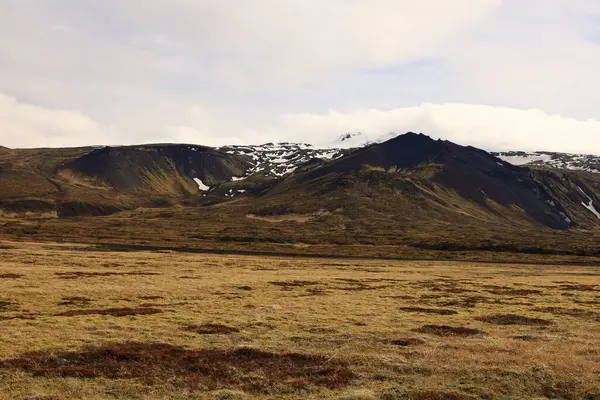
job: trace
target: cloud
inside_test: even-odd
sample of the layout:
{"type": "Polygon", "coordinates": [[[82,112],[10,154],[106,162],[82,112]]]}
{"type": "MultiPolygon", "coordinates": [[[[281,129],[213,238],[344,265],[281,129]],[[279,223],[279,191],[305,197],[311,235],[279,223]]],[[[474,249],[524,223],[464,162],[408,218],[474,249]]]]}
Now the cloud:
{"type": "Polygon", "coordinates": [[[491,151],[514,150],[543,150],[565,152],[600,154],[600,120],[579,120],[558,115],[550,115],[537,109],[525,110],[502,107],[453,103],[443,104],[425,103],[419,106],[398,108],[389,110],[368,109],[345,112],[330,110],[325,114],[302,113],[283,114],[263,125],[250,128],[244,125],[244,120],[236,121],[197,105],[189,110],[185,125],[165,127],[161,141],[169,139],[174,142],[203,144],[217,146],[229,144],[259,144],[278,141],[305,142],[321,146],[327,146],[335,142],[338,137],[347,132],[361,132],[370,141],[385,140],[408,131],[421,132],[433,137],[452,141],[464,145],[471,145],[491,151]]]}
{"type": "Polygon", "coordinates": [[[140,2],[132,1],[114,3],[115,8],[139,29],[146,31],[158,31],[191,52],[200,51],[205,61],[203,64],[219,78],[237,84],[242,83],[256,87],[273,86],[279,87],[316,81],[346,71],[391,65],[432,55],[461,35],[481,23],[489,13],[502,4],[500,0],[455,0],[451,3],[438,0],[383,0],[361,1],[333,0],[263,0],[247,1],[181,0],[166,2],[162,0],[144,0],[144,6],[140,8],[140,2]]]}
{"type": "Polygon", "coordinates": [[[423,132],[433,137],[449,140],[465,145],[471,145],[489,150],[545,150],[561,152],[589,153],[600,154],[600,121],[590,120],[583,121],[556,115],[549,115],[539,110],[523,110],[492,106],[461,104],[424,104],[414,107],[399,108],[386,111],[372,109],[342,113],[331,110],[326,114],[321,115],[302,113],[281,116],[281,126],[276,129],[288,133],[289,139],[298,140],[303,137],[317,143],[325,143],[324,138],[335,138],[345,132],[363,132],[370,140],[377,140],[380,136],[389,137],[387,133],[423,132]]]}
{"type": "Polygon", "coordinates": [[[348,130],[381,133],[410,130],[420,131],[487,148],[545,148],[599,152],[596,129],[600,114],[596,105],[600,103],[600,36],[597,29],[600,13],[598,0],[326,0],[170,0],[107,0],[99,2],[74,2],[70,0],[4,0],[0,6],[0,71],[1,101],[0,144],[14,146],[67,145],[102,143],[194,142],[208,144],[294,140],[325,142],[348,130]]]}
{"type": "Polygon", "coordinates": [[[2,140],[2,145],[10,147],[54,147],[114,143],[118,143],[121,139],[116,128],[104,126],[90,118],[76,111],[48,109],[33,105],[19,102],[14,98],[0,93],[0,133],[2,140]]]}
{"type": "Polygon", "coordinates": [[[167,124],[156,127],[151,136],[140,137],[112,126],[104,125],[77,111],[44,108],[21,102],[9,96],[0,93],[0,121],[1,145],[12,147],[51,147],[97,145],[136,144],[152,142],[188,143],[215,146],[231,144],[258,144],[283,141],[312,143],[321,146],[331,145],[341,134],[349,132],[362,132],[369,141],[384,140],[409,131],[420,132],[464,145],[471,145],[491,151],[514,150],[543,150],[563,152],[600,154],[600,120],[579,120],[558,115],[550,115],[540,110],[523,110],[501,107],[452,103],[444,104],[425,103],[419,106],[398,108],[389,110],[361,109],[349,112],[330,110],[325,114],[303,113],[286,113],[272,119],[250,123],[245,118],[233,119],[228,115],[201,105],[193,105],[178,118],[183,124],[167,124]]]}

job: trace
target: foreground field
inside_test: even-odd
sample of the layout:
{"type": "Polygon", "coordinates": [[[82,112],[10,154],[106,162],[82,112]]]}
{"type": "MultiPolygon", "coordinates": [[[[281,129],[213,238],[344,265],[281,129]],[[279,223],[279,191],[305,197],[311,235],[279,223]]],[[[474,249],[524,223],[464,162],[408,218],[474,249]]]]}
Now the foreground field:
{"type": "Polygon", "coordinates": [[[555,398],[564,399],[600,399],[600,267],[489,264],[424,261],[383,261],[233,256],[163,252],[108,252],[85,246],[6,242],[0,244],[0,399],[124,398],[145,399],[375,399],[456,400],[476,398],[499,399],[555,398]]]}

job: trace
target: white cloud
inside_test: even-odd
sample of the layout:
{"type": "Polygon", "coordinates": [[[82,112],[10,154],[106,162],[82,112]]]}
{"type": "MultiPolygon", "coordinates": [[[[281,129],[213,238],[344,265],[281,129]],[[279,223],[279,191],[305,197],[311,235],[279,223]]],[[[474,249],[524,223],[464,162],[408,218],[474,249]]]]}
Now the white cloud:
{"type": "Polygon", "coordinates": [[[281,125],[277,130],[287,132],[290,139],[298,140],[303,137],[317,143],[326,143],[323,138],[335,138],[345,132],[364,132],[372,141],[391,132],[404,133],[408,131],[423,132],[435,138],[440,138],[466,145],[471,145],[489,150],[545,150],[563,152],[576,152],[600,154],[600,121],[589,120],[583,121],[556,115],[549,115],[539,110],[521,110],[502,107],[462,104],[424,104],[419,106],[394,109],[388,111],[372,110],[362,110],[346,113],[341,113],[331,110],[325,115],[305,114],[293,114],[282,116],[281,125]]]}
{"type": "Polygon", "coordinates": [[[261,87],[274,85],[278,87],[315,81],[326,77],[333,73],[337,74],[362,68],[371,68],[397,64],[408,60],[431,56],[469,30],[482,22],[489,13],[501,4],[501,0],[455,0],[451,2],[436,0],[382,0],[360,1],[334,0],[260,0],[248,1],[180,0],[166,2],[162,0],[144,0],[144,7],[135,1],[119,2],[114,6],[141,29],[159,32],[192,51],[201,52],[213,73],[226,81],[261,87]]]}
{"type": "Polygon", "coordinates": [[[181,124],[166,124],[157,127],[149,140],[145,137],[140,139],[115,127],[103,125],[87,116],[75,111],[50,109],[23,103],[0,93],[0,131],[3,145],[10,147],[42,147],[73,146],[97,144],[128,144],[156,142],[188,143],[215,146],[230,144],[257,144],[282,141],[305,142],[323,146],[331,144],[342,134],[348,132],[362,132],[370,141],[378,141],[409,131],[422,132],[434,138],[441,138],[465,145],[471,145],[491,151],[514,150],[543,150],[565,152],[600,154],[600,120],[578,120],[557,115],[551,115],[539,110],[522,110],[503,107],[463,104],[430,104],[386,110],[368,109],[343,112],[332,110],[324,114],[302,113],[283,114],[271,120],[256,122],[249,127],[245,118],[231,119],[227,114],[220,113],[200,105],[193,106],[180,116],[181,124]]]}
{"type": "Polygon", "coordinates": [[[415,130],[487,148],[542,148],[570,151],[575,149],[599,153],[597,123],[586,118],[600,119],[600,79],[600,35],[597,30],[600,8],[597,0],[235,0],[110,0],[78,3],[70,0],[0,0],[0,88],[1,98],[0,145],[22,146],[168,142],[196,142],[202,144],[296,140],[319,142],[333,139],[345,131],[363,131],[375,134],[415,130]],[[475,107],[466,104],[484,104],[509,107],[475,107]]]}
{"type": "Polygon", "coordinates": [[[76,111],[48,109],[29,104],[21,103],[14,98],[0,93],[0,130],[1,144],[10,147],[46,147],[71,146],[97,144],[118,143],[121,139],[118,132],[115,128],[104,126],[84,115],[76,111]]]}

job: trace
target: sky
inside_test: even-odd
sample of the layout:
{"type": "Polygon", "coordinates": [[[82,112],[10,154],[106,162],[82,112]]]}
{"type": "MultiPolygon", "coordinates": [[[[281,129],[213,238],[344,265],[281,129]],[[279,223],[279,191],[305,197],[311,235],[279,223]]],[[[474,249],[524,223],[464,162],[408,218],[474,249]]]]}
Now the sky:
{"type": "Polygon", "coordinates": [[[0,0],[0,145],[11,147],[45,147],[131,144],[164,142],[218,145],[297,141],[327,146],[346,132],[361,132],[373,139],[385,134],[412,131],[490,150],[544,150],[600,154],[600,0],[117,0],[0,0]]]}

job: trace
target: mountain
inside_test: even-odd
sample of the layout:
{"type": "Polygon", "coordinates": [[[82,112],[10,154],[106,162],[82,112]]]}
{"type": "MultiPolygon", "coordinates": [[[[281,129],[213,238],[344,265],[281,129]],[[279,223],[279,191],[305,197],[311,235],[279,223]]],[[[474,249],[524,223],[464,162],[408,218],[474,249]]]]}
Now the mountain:
{"type": "Polygon", "coordinates": [[[213,148],[198,145],[168,144],[60,149],[0,149],[0,234],[12,237],[102,243],[144,244],[245,250],[247,246],[265,251],[322,251],[329,254],[413,255],[415,251],[494,251],[545,254],[600,255],[600,174],[580,170],[514,165],[480,149],[431,138],[422,134],[408,133],[383,142],[350,149],[320,148],[304,144],[287,143],[213,148]]]}
{"type": "Polygon", "coordinates": [[[196,200],[201,196],[209,203],[232,197],[237,194],[262,190],[278,178],[292,172],[303,164],[338,158],[349,152],[342,149],[321,149],[303,144],[280,143],[257,146],[228,146],[220,148],[182,144],[157,144],[130,146],[87,147],[66,149],[14,149],[0,148],[0,184],[4,189],[0,194],[0,207],[5,215],[26,213],[47,216],[104,215],[127,209],[161,206],[196,200]]]}
{"type": "Polygon", "coordinates": [[[66,162],[59,166],[59,176],[75,176],[93,183],[121,191],[133,191],[173,195],[189,195],[197,193],[199,184],[210,186],[230,180],[234,177],[244,175],[251,167],[251,163],[243,157],[226,153],[210,147],[166,144],[157,144],[153,145],[118,147],[106,147],[95,150],[78,158],[66,162]]]}
{"type": "MultiPolygon", "coordinates": [[[[483,223],[530,225],[558,229],[580,226],[595,227],[600,225],[600,221],[589,207],[590,202],[600,210],[600,202],[598,180],[588,179],[573,173],[555,173],[548,171],[536,171],[507,163],[482,150],[458,145],[447,141],[435,140],[421,134],[408,133],[380,144],[372,145],[320,166],[292,175],[278,183],[263,199],[264,206],[306,213],[325,207],[331,209],[353,205],[355,214],[368,213],[376,209],[383,215],[414,225],[414,221],[441,221],[465,225],[483,223]]],[[[379,223],[389,224],[384,220],[379,223]]]]}
{"type": "Polygon", "coordinates": [[[252,164],[246,159],[207,147],[182,145],[158,145],[93,148],[89,147],[66,149],[19,149],[0,152],[0,187],[4,188],[0,194],[0,207],[5,215],[16,214],[40,214],[45,216],[104,215],[127,209],[169,205],[198,194],[199,181],[214,185],[231,180],[233,176],[244,175],[252,164]]]}
{"type": "MultiPolygon", "coordinates": [[[[0,205],[5,215],[31,213],[47,216],[104,215],[141,207],[165,207],[173,205],[208,206],[228,201],[235,197],[244,199],[249,212],[259,214],[311,213],[344,209],[348,218],[364,218],[362,224],[389,226],[391,221],[400,221],[406,225],[417,226],[415,221],[461,225],[482,224],[512,225],[561,229],[578,227],[596,228],[600,223],[596,213],[600,210],[599,175],[582,171],[540,168],[516,166],[480,149],[432,139],[422,134],[408,133],[380,143],[373,143],[357,149],[321,148],[306,144],[282,143],[253,146],[234,145],[217,148],[196,145],[170,144],[62,149],[0,150],[0,184],[7,189],[0,193],[0,205]]],[[[364,139],[363,134],[348,134],[339,139],[343,142],[364,139]]],[[[527,156],[501,154],[503,158],[527,156]]],[[[572,161],[561,166],[576,166],[572,161]]],[[[565,159],[557,156],[549,160],[565,159]]]]}

